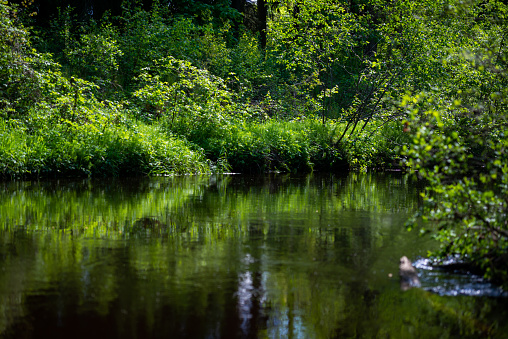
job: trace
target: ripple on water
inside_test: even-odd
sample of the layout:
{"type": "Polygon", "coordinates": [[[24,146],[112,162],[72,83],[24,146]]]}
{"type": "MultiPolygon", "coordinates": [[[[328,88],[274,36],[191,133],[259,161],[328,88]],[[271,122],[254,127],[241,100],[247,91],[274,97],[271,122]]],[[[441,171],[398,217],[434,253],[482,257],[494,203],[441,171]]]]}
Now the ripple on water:
{"type": "MultiPolygon", "coordinates": [[[[491,297],[508,297],[508,292],[503,290],[502,288],[493,284],[489,281],[478,275],[467,272],[449,270],[442,267],[436,267],[431,259],[422,258],[417,260],[413,264],[419,271],[419,276],[421,283],[423,289],[444,296],[456,296],[463,295],[468,296],[491,297]]],[[[446,265],[461,264],[458,260],[452,258],[443,263],[446,265]]]]}

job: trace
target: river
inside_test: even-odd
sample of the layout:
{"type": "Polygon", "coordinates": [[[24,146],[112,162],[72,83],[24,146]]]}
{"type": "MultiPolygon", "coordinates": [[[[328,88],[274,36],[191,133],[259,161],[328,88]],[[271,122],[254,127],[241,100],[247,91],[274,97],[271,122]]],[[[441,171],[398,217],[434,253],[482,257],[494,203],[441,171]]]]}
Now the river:
{"type": "Polygon", "coordinates": [[[447,291],[446,277],[422,271],[422,287],[401,291],[398,278],[399,258],[404,255],[419,263],[436,245],[431,239],[419,236],[418,229],[408,233],[403,224],[419,205],[419,188],[408,176],[398,173],[349,173],[341,175],[328,174],[243,176],[239,175],[32,181],[13,181],[0,183],[0,336],[6,338],[404,338],[453,338],[502,337],[508,333],[508,299],[480,293],[439,293],[440,289],[447,291]]]}

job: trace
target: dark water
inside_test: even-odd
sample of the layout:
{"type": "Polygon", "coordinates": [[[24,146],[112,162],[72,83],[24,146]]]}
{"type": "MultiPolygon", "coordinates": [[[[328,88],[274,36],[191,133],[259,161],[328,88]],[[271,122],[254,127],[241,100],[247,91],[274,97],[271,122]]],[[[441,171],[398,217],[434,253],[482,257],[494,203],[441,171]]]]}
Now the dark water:
{"type": "Polygon", "coordinates": [[[424,289],[441,295],[456,296],[460,295],[475,296],[498,297],[508,298],[508,291],[504,291],[501,287],[495,285],[477,274],[469,272],[464,269],[453,269],[453,265],[461,263],[457,258],[451,257],[442,265],[437,265],[432,259],[426,258],[420,258],[412,265],[419,270],[419,278],[424,289]]]}
{"type": "MultiPolygon", "coordinates": [[[[436,244],[404,229],[404,222],[418,205],[418,191],[404,175],[352,174],[343,176],[319,175],[300,177],[285,175],[257,177],[223,176],[71,181],[14,182],[0,183],[0,336],[7,338],[364,338],[451,338],[505,337],[508,329],[507,298],[431,292],[433,287],[443,287],[445,276],[435,276],[422,269],[422,288],[401,292],[397,276],[399,259],[403,254],[414,260],[425,255],[436,244]]],[[[458,283],[452,292],[465,284],[458,283]]]]}

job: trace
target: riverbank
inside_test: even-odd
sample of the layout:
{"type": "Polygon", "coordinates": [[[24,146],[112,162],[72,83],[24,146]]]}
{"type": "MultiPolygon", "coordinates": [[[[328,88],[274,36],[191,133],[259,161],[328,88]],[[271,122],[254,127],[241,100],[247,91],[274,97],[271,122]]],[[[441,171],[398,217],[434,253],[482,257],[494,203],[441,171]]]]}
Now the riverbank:
{"type": "Polygon", "coordinates": [[[403,137],[402,127],[395,124],[383,128],[380,134],[370,136],[372,129],[365,130],[356,137],[337,143],[343,124],[330,121],[324,124],[315,119],[284,121],[267,120],[260,122],[254,121],[231,125],[208,138],[190,140],[184,135],[174,135],[160,122],[148,123],[130,118],[121,112],[108,108],[100,108],[98,112],[80,116],[72,120],[63,119],[48,112],[38,112],[23,120],[0,120],[0,175],[5,178],[20,178],[66,176],[76,176],[165,175],[219,172],[260,173],[271,171],[290,172],[330,171],[373,168],[391,168],[398,163],[397,143],[394,137],[397,133],[403,137]]]}

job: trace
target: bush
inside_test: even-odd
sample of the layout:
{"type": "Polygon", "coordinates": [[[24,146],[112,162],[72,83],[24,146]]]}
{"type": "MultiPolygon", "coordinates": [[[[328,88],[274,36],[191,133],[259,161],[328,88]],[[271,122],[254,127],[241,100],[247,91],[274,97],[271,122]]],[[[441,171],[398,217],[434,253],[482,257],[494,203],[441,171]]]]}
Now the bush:
{"type": "Polygon", "coordinates": [[[119,47],[118,38],[118,34],[110,23],[105,22],[102,27],[93,29],[91,32],[81,35],[78,42],[76,43],[76,47],[67,52],[68,61],[71,68],[71,73],[82,78],[93,82],[98,85],[103,93],[102,97],[106,98],[111,93],[118,89],[118,81],[119,61],[123,54],[119,47]]]}
{"type": "Polygon", "coordinates": [[[176,59],[170,56],[154,62],[152,66],[145,68],[139,77],[140,88],[134,94],[143,113],[143,117],[148,120],[161,120],[162,125],[169,131],[177,134],[186,136],[189,140],[198,144],[202,144],[204,140],[218,135],[232,124],[245,118],[246,110],[244,106],[235,102],[234,95],[226,86],[224,80],[209,73],[208,71],[196,68],[186,61],[176,59]]]}
{"type": "Polygon", "coordinates": [[[206,148],[211,159],[226,159],[230,166],[235,171],[246,173],[269,171],[300,172],[307,172],[313,170],[328,170],[347,167],[343,153],[332,144],[335,134],[335,126],[331,124],[323,125],[320,121],[312,119],[307,120],[279,121],[270,120],[265,122],[248,122],[241,124],[237,124],[225,132],[221,138],[212,138],[206,148]]]}
{"type": "Polygon", "coordinates": [[[365,129],[357,132],[353,135],[350,135],[341,141],[340,146],[346,154],[346,158],[349,164],[351,169],[364,170],[368,168],[373,169],[390,169],[394,168],[399,169],[403,167],[400,162],[402,159],[400,155],[400,150],[402,146],[410,143],[412,138],[410,134],[404,132],[404,124],[400,121],[390,121],[386,123],[380,122],[375,122],[367,125],[365,129]]]}
{"type": "MultiPolygon", "coordinates": [[[[412,223],[420,216],[425,220],[430,222],[428,229],[442,244],[441,250],[433,254],[440,258],[456,255],[466,262],[483,270],[485,276],[499,281],[506,285],[508,281],[508,136],[508,124],[505,117],[484,113],[478,116],[457,104],[448,110],[436,110],[430,107],[419,116],[413,115],[412,122],[414,130],[413,143],[402,152],[408,157],[407,164],[416,174],[426,182],[426,189],[423,195],[424,204],[412,223]],[[475,122],[466,129],[457,128],[457,122],[468,119],[475,122]]],[[[506,97],[498,103],[506,103],[506,97]]]]}

